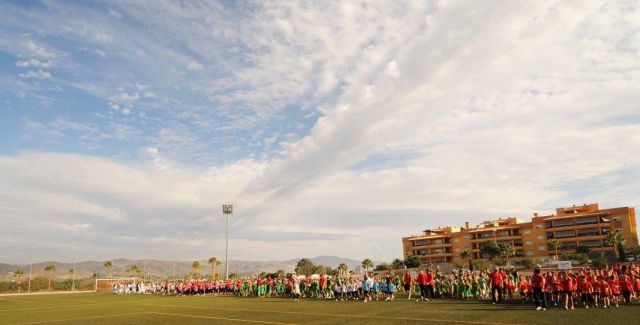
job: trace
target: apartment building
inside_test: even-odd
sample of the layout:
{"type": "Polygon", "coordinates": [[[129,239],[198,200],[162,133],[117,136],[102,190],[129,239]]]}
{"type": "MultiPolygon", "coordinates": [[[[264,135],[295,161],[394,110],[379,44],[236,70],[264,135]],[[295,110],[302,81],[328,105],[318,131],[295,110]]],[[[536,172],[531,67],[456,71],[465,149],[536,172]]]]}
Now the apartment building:
{"type": "Polygon", "coordinates": [[[578,246],[588,246],[591,252],[603,255],[613,254],[614,248],[605,242],[605,238],[609,232],[622,232],[627,244],[638,244],[634,207],[624,207],[601,209],[598,203],[577,206],[558,208],[554,214],[542,216],[535,213],[529,222],[516,217],[502,218],[486,221],[472,228],[467,221],[463,227],[450,226],[424,230],[422,234],[402,238],[405,259],[415,255],[422,257],[424,263],[446,263],[461,262],[460,253],[465,250],[469,251],[474,259],[488,258],[480,252],[479,246],[484,242],[491,241],[512,245],[515,249],[515,258],[532,258],[545,257],[555,254],[548,247],[548,240],[557,239],[560,243],[559,254],[575,251],[578,246]]]}

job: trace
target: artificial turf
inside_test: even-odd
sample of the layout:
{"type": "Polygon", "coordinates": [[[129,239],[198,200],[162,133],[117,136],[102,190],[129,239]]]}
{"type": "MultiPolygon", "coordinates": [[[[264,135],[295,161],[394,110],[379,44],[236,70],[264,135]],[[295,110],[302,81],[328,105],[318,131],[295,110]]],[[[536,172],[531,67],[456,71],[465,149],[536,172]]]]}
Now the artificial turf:
{"type": "Polygon", "coordinates": [[[325,301],[308,299],[297,302],[282,298],[269,298],[265,299],[222,296],[179,297],[130,295],[126,296],[87,293],[77,294],[0,297],[0,324],[202,324],[242,324],[246,323],[261,324],[414,324],[419,323],[442,324],[577,324],[640,324],[640,305],[614,307],[610,309],[589,309],[577,308],[571,311],[555,308],[544,311],[535,311],[531,305],[514,304],[494,305],[484,302],[449,300],[422,302],[409,301],[401,295],[394,301],[363,302],[359,301],[325,301]]]}

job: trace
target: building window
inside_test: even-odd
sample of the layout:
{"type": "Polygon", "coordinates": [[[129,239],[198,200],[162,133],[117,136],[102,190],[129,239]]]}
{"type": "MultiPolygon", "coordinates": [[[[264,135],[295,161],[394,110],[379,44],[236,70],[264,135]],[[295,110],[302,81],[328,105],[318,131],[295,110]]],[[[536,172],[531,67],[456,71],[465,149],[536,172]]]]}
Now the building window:
{"type": "Polygon", "coordinates": [[[543,235],[538,235],[537,238],[539,240],[544,240],[545,239],[543,235]]]}
{"type": "Polygon", "coordinates": [[[497,237],[509,237],[510,235],[509,231],[507,230],[503,230],[505,231],[499,231],[497,235],[497,237]]]}
{"type": "Polygon", "coordinates": [[[613,221],[620,221],[621,219],[621,217],[619,216],[615,216],[614,218],[613,216],[613,221]]]}
{"type": "Polygon", "coordinates": [[[573,249],[577,248],[577,243],[575,242],[561,242],[560,245],[560,249],[573,249]]]}
{"type": "Polygon", "coordinates": [[[559,227],[572,226],[575,224],[573,219],[563,219],[559,220],[556,220],[554,224],[554,227],[559,227]]]}
{"type": "Polygon", "coordinates": [[[559,231],[555,233],[555,237],[557,238],[561,238],[574,237],[576,236],[576,232],[573,230],[569,231],[559,231]]]}
{"type": "Polygon", "coordinates": [[[529,230],[525,230],[522,232],[526,235],[528,235],[532,232],[529,230]]]}
{"type": "Polygon", "coordinates": [[[534,252],[528,251],[526,253],[527,256],[531,256],[534,254],[532,253],[534,252]]]}
{"type": "Polygon", "coordinates": [[[587,241],[581,241],[579,244],[579,246],[584,246],[592,248],[597,247],[602,247],[602,242],[599,240],[591,240],[587,241]]]}
{"type": "Polygon", "coordinates": [[[544,246],[540,246],[539,245],[538,250],[543,251],[547,250],[546,249],[546,247],[544,246]]]}
{"type": "Polygon", "coordinates": [[[596,236],[600,235],[600,232],[598,228],[588,228],[586,229],[580,229],[577,231],[577,235],[580,237],[596,236]]]}
{"type": "Polygon", "coordinates": [[[455,243],[459,242],[459,239],[456,238],[455,240],[454,238],[454,242],[457,242],[455,243]]]}
{"type": "Polygon", "coordinates": [[[532,243],[532,241],[528,240],[526,242],[525,240],[525,245],[531,245],[532,243]]]}
{"type": "Polygon", "coordinates": [[[587,224],[591,224],[598,223],[598,220],[599,218],[595,216],[591,217],[576,218],[576,224],[580,225],[587,224]]]}
{"type": "Polygon", "coordinates": [[[542,229],[543,228],[542,224],[537,224],[535,225],[536,229],[542,229]]]}

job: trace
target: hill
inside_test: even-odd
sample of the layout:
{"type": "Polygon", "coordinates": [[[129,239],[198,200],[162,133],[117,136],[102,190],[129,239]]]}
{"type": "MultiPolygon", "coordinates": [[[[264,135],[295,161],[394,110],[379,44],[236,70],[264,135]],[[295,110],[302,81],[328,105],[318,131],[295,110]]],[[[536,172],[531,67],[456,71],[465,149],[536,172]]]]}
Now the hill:
{"type": "MultiPolygon", "coordinates": [[[[125,276],[129,275],[126,270],[134,266],[145,270],[145,264],[148,275],[154,278],[170,278],[174,276],[180,277],[193,272],[192,261],[176,261],[174,266],[174,261],[117,259],[113,261],[114,276],[125,276]]],[[[253,275],[263,272],[274,272],[281,270],[288,272],[293,271],[300,258],[281,261],[229,261],[229,272],[244,276],[253,275]]],[[[69,271],[74,264],[52,261],[33,263],[33,277],[40,276],[49,276],[44,270],[47,265],[51,264],[55,266],[56,270],[53,275],[57,279],[69,277],[69,271]]],[[[105,261],[82,261],[76,263],[76,272],[78,278],[92,277],[95,272],[100,277],[107,276],[107,270],[103,265],[105,261]]],[[[361,263],[357,260],[333,256],[318,256],[311,258],[314,264],[321,264],[335,268],[342,263],[347,264],[350,269],[354,269],[361,263]]],[[[15,270],[22,268],[27,276],[29,271],[29,265],[17,265],[0,263],[0,278],[11,278],[15,270]]],[[[206,260],[200,260],[201,272],[205,274],[211,274],[211,268],[206,260]]],[[[224,274],[224,265],[220,265],[218,269],[219,274],[224,274]]]]}

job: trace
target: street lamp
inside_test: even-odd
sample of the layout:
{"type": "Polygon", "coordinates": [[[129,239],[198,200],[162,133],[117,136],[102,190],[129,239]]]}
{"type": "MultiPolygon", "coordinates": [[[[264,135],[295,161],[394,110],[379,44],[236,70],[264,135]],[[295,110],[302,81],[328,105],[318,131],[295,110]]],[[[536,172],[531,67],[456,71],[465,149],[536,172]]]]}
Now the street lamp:
{"type": "Polygon", "coordinates": [[[228,250],[229,228],[229,217],[233,212],[233,205],[231,204],[224,204],[222,207],[222,211],[226,218],[226,233],[225,254],[225,266],[226,270],[225,275],[225,279],[229,279],[229,273],[228,254],[228,250]]]}

